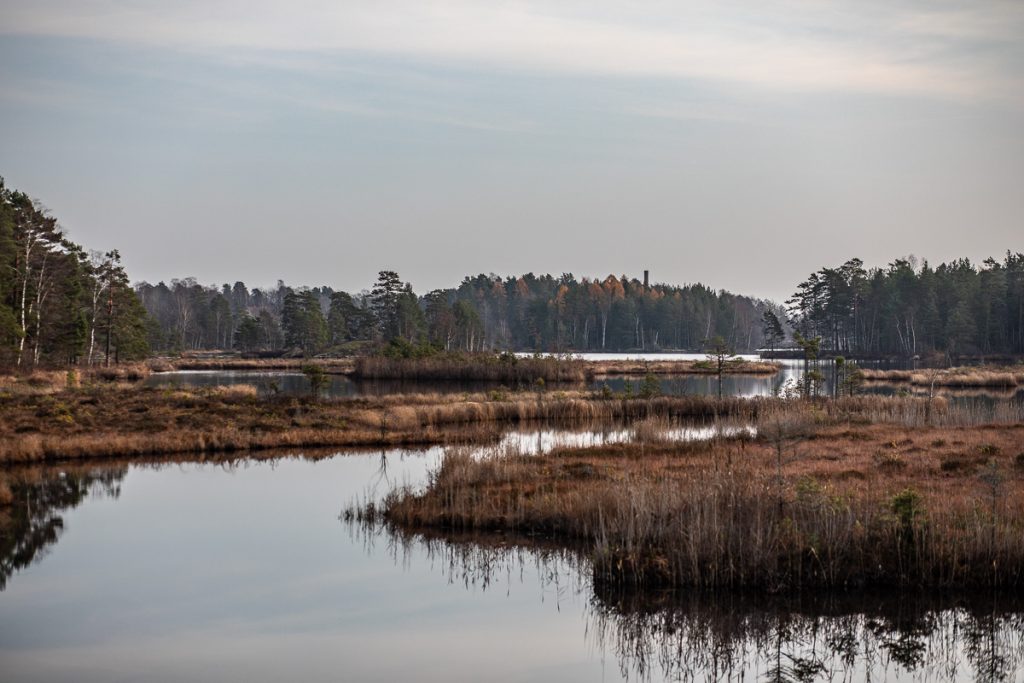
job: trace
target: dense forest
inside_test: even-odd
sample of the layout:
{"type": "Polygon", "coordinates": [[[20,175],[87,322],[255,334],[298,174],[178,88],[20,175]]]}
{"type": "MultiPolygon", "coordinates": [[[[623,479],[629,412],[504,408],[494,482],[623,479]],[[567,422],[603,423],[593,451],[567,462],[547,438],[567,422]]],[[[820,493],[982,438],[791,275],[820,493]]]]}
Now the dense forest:
{"type": "Polygon", "coordinates": [[[55,218],[38,203],[23,193],[8,188],[0,177],[0,363],[23,367],[50,364],[97,364],[126,359],[145,357],[148,353],[148,317],[131,286],[116,249],[105,253],[87,251],[67,238],[55,218]]]}
{"type": "Polygon", "coordinates": [[[131,286],[117,251],[91,252],[69,240],[54,217],[26,194],[7,188],[0,178],[0,363],[24,367],[42,364],[99,364],[144,357],[150,352],[227,349],[251,352],[312,354],[347,351],[382,343],[450,350],[624,351],[699,350],[708,339],[721,337],[733,351],[783,347],[791,330],[808,339],[820,338],[822,350],[851,355],[878,356],[1024,354],[1024,254],[1007,252],[1002,262],[987,258],[979,267],[964,259],[934,267],[913,258],[897,259],[884,268],[867,269],[859,259],[817,271],[801,283],[786,307],[697,285],[652,284],[622,275],[596,279],[531,274],[504,278],[491,274],[464,278],[459,286],[419,295],[393,271],[381,271],[373,287],[354,294],[323,287],[248,288],[243,282],[208,287],[191,278],[131,286]]]}
{"type": "Polygon", "coordinates": [[[791,330],[809,339],[821,338],[821,350],[860,356],[910,356],[933,353],[951,355],[1024,354],[1024,254],[1007,252],[1002,262],[989,258],[979,268],[964,258],[935,268],[912,257],[896,260],[882,268],[867,269],[859,259],[817,271],[801,283],[785,309],[764,301],[710,289],[700,284],[677,287],[611,275],[603,280],[534,274],[503,278],[493,275],[467,276],[457,288],[435,290],[420,296],[393,271],[382,271],[374,287],[352,295],[325,287],[292,289],[280,281],[274,289],[249,289],[242,283],[208,288],[191,279],[136,286],[140,298],[157,322],[149,344],[166,351],[233,347],[245,351],[296,349],[310,354],[344,347],[351,342],[401,340],[452,350],[510,349],[552,351],[699,350],[707,339],[721,336],[734,351],[783,346],[791,330]]]}
{"type": "Polygon", "coordinates": [[[787,303],[792,326],[806,338],[820,337],[822,348],[841,353],[874,356],[911,356],[938,352],[953,357],[965,354],[1024,354],[1024,254],[1007,252],[1002,262],[989,258],[979,268],[964,258],[933,268],[925,261],[918,265],[913,258],[895,260],[884,268],[865,269],[860,259],[853,259],[836,268],[823,268],[806,279],[787,303]]]}
{"type": "Polygon", "coordinates": [[[770,303],[694,285],[679,287],[660,284],[646,285],[641,280],[611,275],[602,280],[577,279],[572,274],[510,277],[483,275],[465,278],[457,288],[436,290],[420,296],[393,271],[382,271],[372,289],[353,294],[325,287],[292,288],[279,281],[275,289],[248,289],[243,282],[218,287],[201,285],[193,279],[172,280],[170,285],[142,283],[135,290],[157,324],[150,345],[164,351],[228,348],[250,351],[296,349],[310,354],[341,348],[354,342],[402,340],[413,345],[427,343],[446,350],[494,350],[589,351],[699,349],[705,339],[720,335],[738,350],[754,350],[763,343],[762,318],[770,303]]]}

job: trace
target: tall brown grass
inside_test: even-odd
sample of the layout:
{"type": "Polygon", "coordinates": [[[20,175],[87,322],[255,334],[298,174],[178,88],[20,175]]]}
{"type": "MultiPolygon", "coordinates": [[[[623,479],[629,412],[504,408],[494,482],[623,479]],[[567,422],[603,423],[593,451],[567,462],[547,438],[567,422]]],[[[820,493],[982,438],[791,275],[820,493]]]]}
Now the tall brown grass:
{"type": "MultiPolygon", "coordinates": [[[[626,375],[642,377],[648,374],[680,374],[717,375],[717,369],[705,361],[685,360],[667,360],[645,361],[618,360],[614,361],[586,361],[594,376],[603,376],[626,375]]],[[[722,369],[725,374],[740,374],[769,375],[776,374],[782,367],[780,363],[764,361],[742,361],[728,364],[722,369]]]]}
{"type": "Polygon", "coordinates": [[[259,390],[255,385],[243,384],[238,385],[228,385],[215,387],[210,390],[211,396],[229,399],[238,399],[247,398],[254,399],[259,396],[259,390]]]}
{"type": "Polygon", "coordinates": [[[0,369],[0,392],[19,394],[49,394],[96,384],[135,384],[149,376],[161,364],[157,361],[147,361],[116,364],[108,367],[100,365],[92,366],[69,366],[61,368],[11,368],[0,369]]]}
{"type": "Polygon", "coordinates": [[[417,358],[395,358],[383,356],[363,356],[356,359],[354,373],[355,377],[378,379],[401,380],[447,380],[500,382],[512,385],[532,385],[538,382],[583,382],[592,378],[592,372],[587,363],[579,359],[556,357],[535,357],[523,358],[508,354],[475,353],[471,354],[445,354],[437,357],[417,358]]]}
{"type": "Polygon", "coordinates": [[[1020,447],[1024,426],[909,431],[889,425],[852,426],[818,427],[789,435],[779,456],[769,437],[756,443],[717,441],[666,445],[658,449],[649,444],[641,458],[637,446],[625,444],[553,452],[542,456],[526,456],[508,448],[481,456],[464,449],[450,450],[425,491],[397,490],[384,501],[386,521],[401,528],[435,527],[457,531],[504,531],[544,535],[589,547],[597,582],[644,587],[756,588],[777,591],[816,587],[847,588],[867,586],[1016,587],[1024,583],[1024,480],[1015,469],[1011,455],[1020,447]],[[954,474],[941,466],[942,458],[961,458],[969,464],[954,474]]]}

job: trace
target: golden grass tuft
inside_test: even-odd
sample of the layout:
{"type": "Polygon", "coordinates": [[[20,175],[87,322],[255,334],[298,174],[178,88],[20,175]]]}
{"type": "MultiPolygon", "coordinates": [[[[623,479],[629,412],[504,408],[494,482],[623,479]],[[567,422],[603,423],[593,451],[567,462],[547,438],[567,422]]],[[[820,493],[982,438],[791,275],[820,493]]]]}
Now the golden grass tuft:
{"type": "Polygon", "coordinates": [[[650,444],[660,444],[669,441],[668,431],[671,427],[670,423],[667,419],[659,417],[652,417],[639,420],[632,424],[631,436],[633,443],[650,444]]]}
{"type": "Polygon", "coordinates": [[[220,386],[216,387],[211,390],[211,395],[219,398],[236,400],[241,399],[254,399],[258,397],[259,393],[257,386],[246,384],[220,386]]]}

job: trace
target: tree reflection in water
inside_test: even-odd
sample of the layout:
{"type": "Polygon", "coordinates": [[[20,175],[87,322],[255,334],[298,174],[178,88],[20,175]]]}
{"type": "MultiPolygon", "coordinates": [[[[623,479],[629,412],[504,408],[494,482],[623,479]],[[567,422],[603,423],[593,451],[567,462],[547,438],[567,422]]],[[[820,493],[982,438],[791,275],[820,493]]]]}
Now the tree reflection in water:
{"type": "Polygon", "coordinates": [[[6,588],[7,582],[14,573],[44,558],[48,549],[59,540],[64,524],[61,514],[80,505],[91,496],[118,498],[121,492],[121,484],[129,468],[157,470],[182,465],[199,464],[218,467],[227,472],[265,464],[272,468],[280,461],[297,459],[314,460],[329,458],[337,454],[337,449],[318,449],[307,453],[281,449],[273,449],[254,454],[239,454],[229,453],[197,457],[174,457],[154,459],[109,460],[89,464],[71,463],[0,468],[0,592],[6,588]]]}
{"type": "Polygon", "coordinates": [[[382,525],[348,520],[349,527],[373,553],[379,540],[402,566],[424,558],[450,582],[482,590],[525,580],[527,573],[536,573],[545,595],[551,593],[561,601],[570,592],[585,602],[587,638],[599,652],[614,654],[624,678],[643,680],[757,680],[772,681],[951,680],[1012,681],[1024,674],[1024,605],[1018,595],[863,594],[858,592],[789,596],[671,592],[614,593],[590,581],[591,571],[583,553],[537,539],[405,532],[382,525]]]}
{"type": "Polygon", "coordinates": [[[7,582],[14,573],[42,559],[50,547],[57,542],[64,527],[62,513],[79,505],[92,494],[117,498],[120,494],[120,484],[128,470],[127,466],[113,467],[96,466],[88,467],[75,466],[66,468],[32,467],[13,469],[0,473],[0,488],[4,493],[0,509],[0,592],[6,588],[7,582]]]}

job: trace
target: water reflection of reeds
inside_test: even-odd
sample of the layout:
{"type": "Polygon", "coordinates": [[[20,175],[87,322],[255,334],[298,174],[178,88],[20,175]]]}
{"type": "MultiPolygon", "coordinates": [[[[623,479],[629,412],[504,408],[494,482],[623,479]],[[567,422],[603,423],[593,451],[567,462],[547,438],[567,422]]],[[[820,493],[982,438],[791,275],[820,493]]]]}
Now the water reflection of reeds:
{"type": "Polygon", "coordinates": [[[1019,601],[1012,598],[991,599],[976,595],[900,594],[816,594],[782,597],[740,595],[666,594],[652,601],[650,596],[594,594],[591,615],[595,637],[614,651],[624,675],[635,674],[645,679],[655,672],[674,680],[738,680],[756,676],[775,681],[898,679],[1016,681],[1024,662],[1024,618],[1019,601]]]}
{"type": "Polygon", "coordinates": [[[583,552],[539,537],[411,532],[350,520],[349,529],[363,540],[368,552],[388,552],[399,565],[411,570],[416,562],[428,563],[450,583],[474,590],[509,590],[510,584],[536,584],[544,596],[552,596],[556,609],[565,600],[585,603],[584,635],[598,653],[613,655],[624,678],[644,680],[770,680],[774,681],[953,680],[1013,681],[1024,671],[1024,607],[1019,596],[909,592],[815,592],[792,595],[682,591],[617,591],[589,579],[592,570],[583,552]]]}

